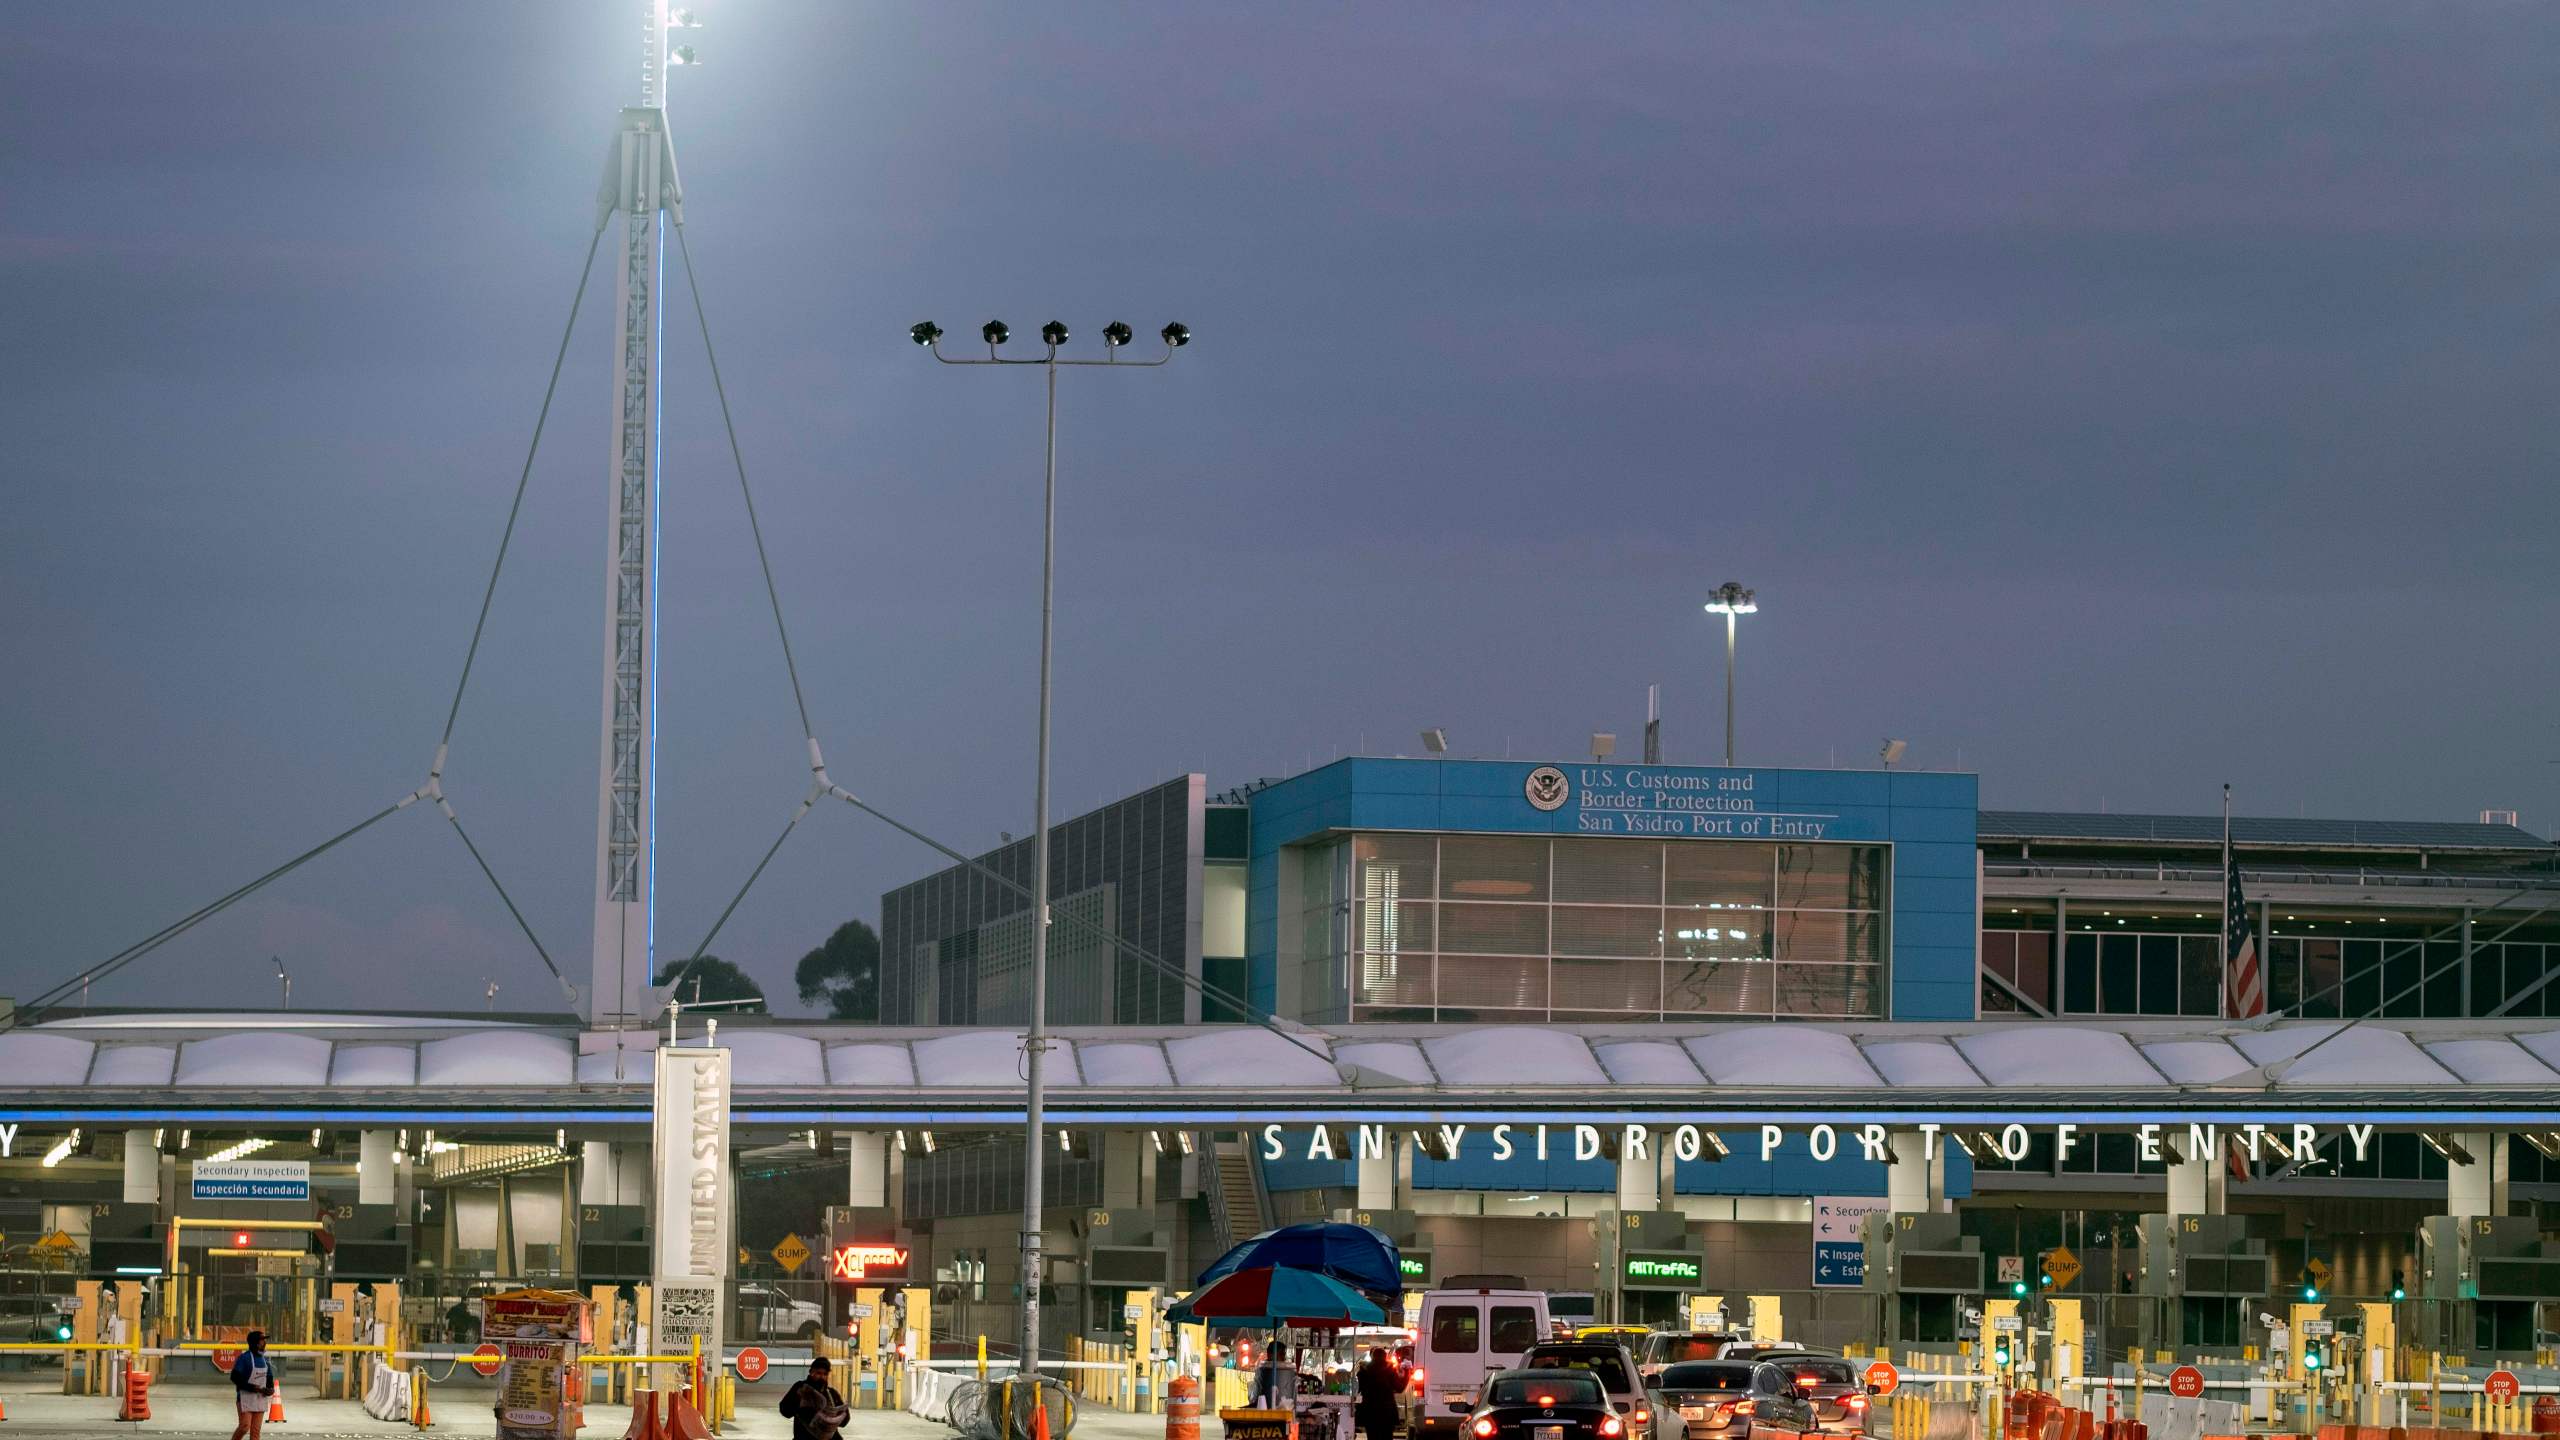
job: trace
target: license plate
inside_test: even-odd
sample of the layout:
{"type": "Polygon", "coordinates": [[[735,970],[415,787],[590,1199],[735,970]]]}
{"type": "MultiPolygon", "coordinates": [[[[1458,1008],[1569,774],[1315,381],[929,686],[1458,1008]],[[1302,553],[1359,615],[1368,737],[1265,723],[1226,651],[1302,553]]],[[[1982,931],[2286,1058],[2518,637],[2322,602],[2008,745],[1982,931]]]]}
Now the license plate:
{"type": "Polygon", "coordinates": [[[1468,1397],[1462,1392],[1444,1392],[1443,1397],[1444,1403],[1455,1405],[1463,1404],[1468,1397]]]}
{"type": "Polygon", "coordinates": [[[1703,1420],[1709,1418],[1710,1412],[1708,1408],[1703,1406],[1680,1406],[1679,1411],[1683,1418],[1689,1420],[1703,1420]]]}
{"type": "Polygon", "coordinates": [[[1533,1440],[1564,1440],[1567,1427],[1559,1425],[1542,1425],[1533,1427],[1533,1440]]]}

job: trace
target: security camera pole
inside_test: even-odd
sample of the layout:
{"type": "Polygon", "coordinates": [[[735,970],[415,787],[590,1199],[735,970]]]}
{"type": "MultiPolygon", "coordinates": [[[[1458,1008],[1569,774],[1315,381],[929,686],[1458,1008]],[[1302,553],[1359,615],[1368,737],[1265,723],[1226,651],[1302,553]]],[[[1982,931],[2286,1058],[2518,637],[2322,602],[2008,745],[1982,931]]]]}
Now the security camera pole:
{"type": "Polygon", "coordinates": [[[1070,337],[1066,325],[1052,320],[1040,332],[1046,353],[1035,359],[1006,359],[996,352],[1010,337],[1002,321],[989,321],[981,330],[988,352],[985,359],[951,357],[940,350],[941,327],[929,321],[912,326],[909,337],[943,364],[977,366],[1032,365],[1046,370],[1047,416],[1044,480],[1044,523],[1032,889],[1031,990],[1026,1037],[1026,1131],[1021,1244],[1019,1374],[1033,1381],[1030,1403],[1037,1405],[1039,1360],[1038,1292],[1042,1273],[1045,1136],[1046,967],[1049,924],[1050,770],[1056,492],[1057,370],[1064,365],[1151,369],[1165,364],[1192,338],[1186,325],[1171,323],[1162,328],[1163,355],[1148,361],[1119,362],[1117,355],[1134,338],[1128,325],[1116,321],[1104,327],[1105,359],[1062,360],[1058,352],[1070,337]]]}

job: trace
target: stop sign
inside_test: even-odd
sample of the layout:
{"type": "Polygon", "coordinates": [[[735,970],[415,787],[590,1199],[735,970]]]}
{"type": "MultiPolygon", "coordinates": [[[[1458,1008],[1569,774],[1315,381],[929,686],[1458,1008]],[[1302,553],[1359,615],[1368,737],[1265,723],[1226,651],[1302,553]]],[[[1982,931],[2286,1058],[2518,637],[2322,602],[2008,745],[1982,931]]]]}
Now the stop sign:
{"type": "Polygon", "coordinates": [[[218,1348],[209,1353],[209,1359],[214,1369],[219,1373],[228,1374],[236,1362],[239,1353],[236,1349],[218,1348]]]}
{"type": "Polygon", "coordinates": [[[475,1372],[485,1377],[497,1375],[502,1363],[502,1352],[496,1344],[484,1341],[474,1349],[472,1367],[475,1372]]]}
{"type": "Polygon", "coordinates": [[[759,1382],[769,1371],[769,1357],[759,1348],[750,1346],[741,1349],[735,1357],[734,1362],[739,1379],[748,1382],[759,1382]]]}
{"type": "Polygon", "coordinates": [[[2190,1365],[2180,1365],[2173,1370],[2168,1379],[2169,1393],[2178,1398],[2195,1398],[2202,1395],[2204,1388],[2204,1378],[2197,1367],[2190,1365]]]}
{"type": "Polygon", "coordinates": [[[2484,1392],[2489,1399],[2503,1403],[2515,1400],[2520,1392],[2520,1382],[2518,1376],[2510,1370],[2500,1369],[2490,1373],[2484,1382],[2484,1392]]]}
{"type": "Polygon", "coordinates": [[[1880,1396],[1892,1393],[1899,1383],[1899,1371],[1890,1361],[1876,1360],[1866,1367],[1863,1376],[1872,1393],[1880,1396]]]}

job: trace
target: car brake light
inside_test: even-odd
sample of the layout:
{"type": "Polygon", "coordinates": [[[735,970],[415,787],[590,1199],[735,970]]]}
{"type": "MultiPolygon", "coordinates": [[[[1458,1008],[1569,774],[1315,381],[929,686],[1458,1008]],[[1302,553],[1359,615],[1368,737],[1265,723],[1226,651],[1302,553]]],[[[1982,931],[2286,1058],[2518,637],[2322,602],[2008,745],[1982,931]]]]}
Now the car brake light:
{"type": "Polygon", "coordinates": [[[1869,1403],[1867,1397],[1860,1395],[1848,1396],[1845,1402],[1850,1409],[1865,1409],[1869,1403]]]}
{"type": "Polygon", "coordinates": [[[1474,1434],[1479,1437],[1492,1437],[1496,1432],[1496,1423],[1489,1417],[1479,1417],[1473,1421],[1471,1428],[1474,1434]]]}
{"type": "Polygon", "coordinates": [[[1796,1383],[1802,1386],[1810,1387],[1821,1383],[1821,1377],[1813,1374],[1801,1374],[1796,1377],[1796,1383]]]}
{"type": "Polygon", "coordinates": [[[1646,1424],[1650,1422],[1650,1415],[1649,1410],[1639,1407],[1634,1413],[1634,1420],[1640,1424],[1646,1424]]]}
{"type": "Polygon", "coordinates": [[[1735,1402],[1727,1401],[1719,1403],[1716,1413],[1716,1418],[1723,1419],[1737,1412],[1735,1402]]]}
{"type": "Polygon", "coordinates": [[[1616,1437],[1624,1434],[1624,1426],[1618,1416],[1613,1414],[1602,1417],[1599,1427],[1599,1434],[1605,1437],[1616,1437]]]}
{"type": "Polygon", "coordinates": [[[1734,1413],[1741,1415],[1751,1415],[1756,1413],[1756,1401],[1746,1400],[1736,1404],[1733,1408],[1734,1413]]]}
{"type": "Polygon", "coordinates": [[[1541,1394],[1534,1397],[1533,1403],[1543,1408],[1552,1408],[1555,1403],[1555,1396],[1547,1394],[1541,1394]]]}

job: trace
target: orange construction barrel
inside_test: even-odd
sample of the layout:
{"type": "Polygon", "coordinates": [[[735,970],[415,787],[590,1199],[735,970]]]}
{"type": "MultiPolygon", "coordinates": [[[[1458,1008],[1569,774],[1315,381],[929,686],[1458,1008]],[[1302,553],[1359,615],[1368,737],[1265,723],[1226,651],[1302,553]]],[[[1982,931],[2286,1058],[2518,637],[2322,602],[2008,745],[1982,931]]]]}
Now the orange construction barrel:
{"type": "Polygon", "coordinates": [[[1199,1440],[1200,1426],[1200,1385],[1196,1378],[1184,1374],[1174,1378],[1169,1384],[1164,1435],[1166,1440],[1199,1440]]]}

